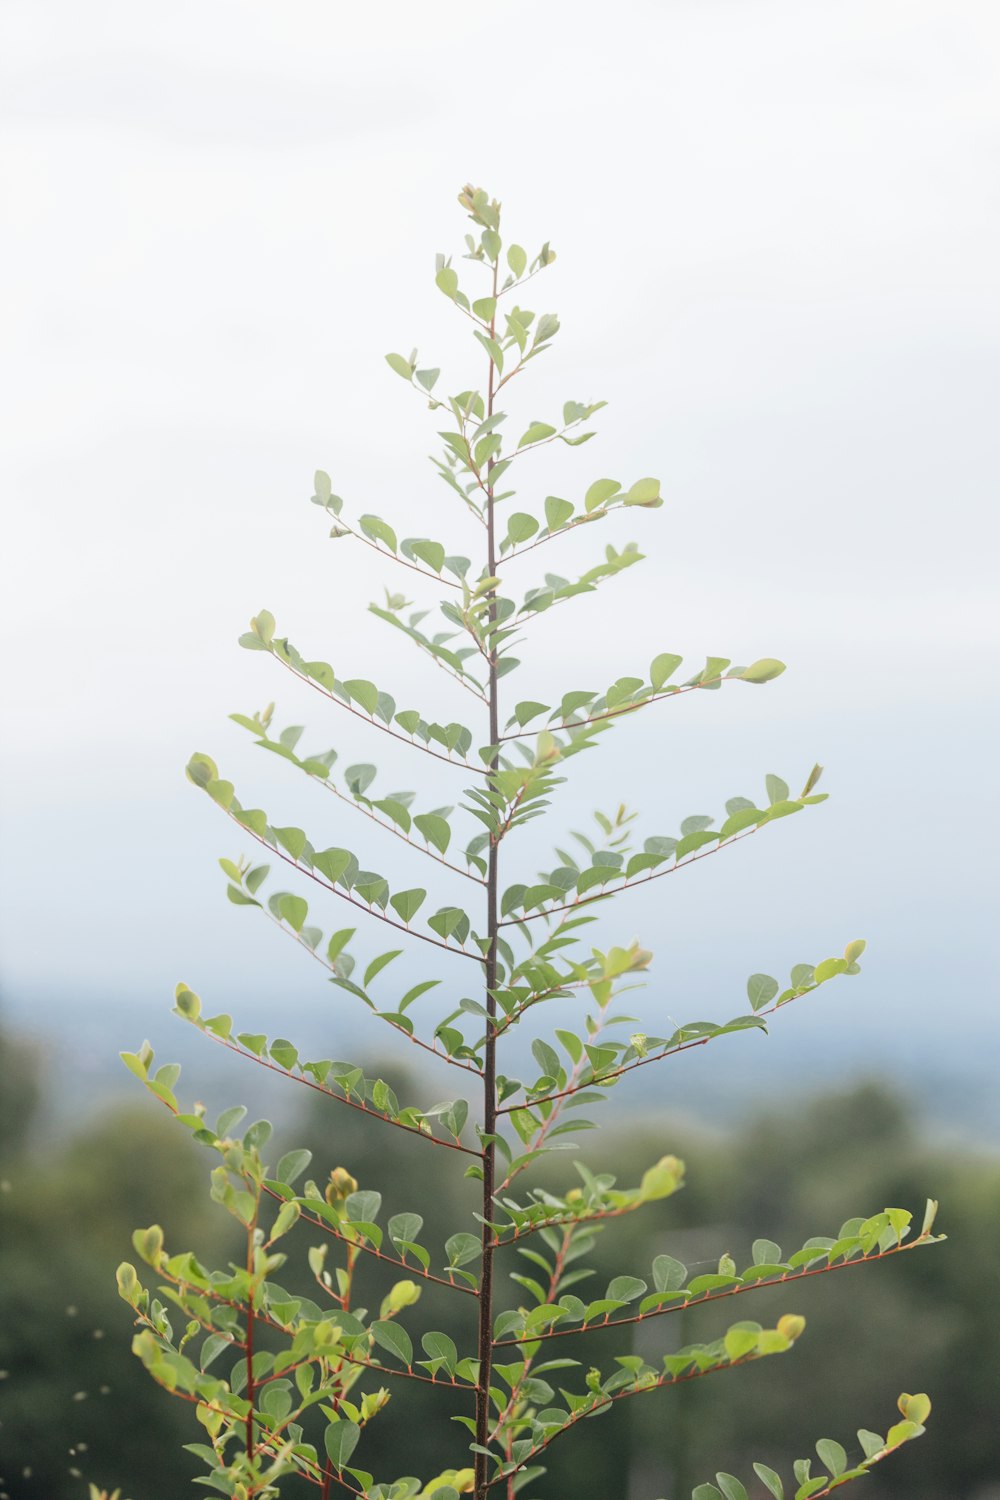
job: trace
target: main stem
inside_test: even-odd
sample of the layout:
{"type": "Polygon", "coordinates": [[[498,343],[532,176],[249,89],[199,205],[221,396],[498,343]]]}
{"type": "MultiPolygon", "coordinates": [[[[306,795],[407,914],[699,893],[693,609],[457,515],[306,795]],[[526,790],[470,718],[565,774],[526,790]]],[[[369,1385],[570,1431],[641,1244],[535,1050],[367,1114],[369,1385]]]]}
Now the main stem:
{"type": "Polygon", "coordinates": [[[255,1405],[254,1346],[255,1317],[254,1312],[254,1296],[255,1242],[259,1203],[259,1199],[247,1231],[247,1245],[246,1268],[249,1282],[246,1327],[246,1367],[247,1371],[246,1392],[249,1408],[246,1418],[246,1452],[248,1463],[251,1467],[255,1454],[254,1427],[255,1405]]]}
{"type": "MultiPolygon", "coordinates": [[[[496,1075],[496,998],[498,919],[498,874],[500,833],[490,838],[487,879],[487,951],[485,961],[485,1006],[487,1015],[483,1086],[483,1126],[485,1134],[482,1186],[482,1258],[479,1294],[478,1379],[476,1397],[476,1443],[481,1450],[488,1444],[492,1353],[494,1236],[486,1221],[492,1220],[495,1170],[495,1147],[492,1140],[497,1120],[496,1075]]],[[[490,633],[488,684],[489,745],[499,747],[499,720],[496,636],[490,633]]],[[[495,463],[491,457],[487,466],[487,566],[489,578],[496,577],[496,549],[492,471],[495,463]]],[[[486,1500],[488,1484],[488,1458],[484,1452],[475,1453],[475,1500],[486,1500]]],[[[487,417],[493,416],[495,389],[495,366],[490,358],[488,382],[487,417]]],[[[495,305],[499,272],[495,263],[492,284],[494,312],[490,328],[490,339],[495,338],[495,305]]],[[[488,596],[490,626],[496,622],[496,595],[492,588],[488,596]]],[[[496,748],[490,762],[490,772],[497,771],[499,756],[496,748]]]]}

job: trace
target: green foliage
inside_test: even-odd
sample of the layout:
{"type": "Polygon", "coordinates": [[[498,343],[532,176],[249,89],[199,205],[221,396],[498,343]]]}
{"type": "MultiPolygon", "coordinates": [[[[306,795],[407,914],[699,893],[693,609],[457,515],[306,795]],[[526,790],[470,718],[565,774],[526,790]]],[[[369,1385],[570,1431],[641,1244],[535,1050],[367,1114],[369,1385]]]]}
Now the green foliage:
{"type": "MultiPolygon", "coordinates": [[[[478,728],[400,705],[393,690],[306,656],[262,609],[239,641],[366,726],[449,765],[465,782],[449,806],[418,808],[416,793],[381,790],[375,765],[354,764],[335,775],[336,749],[300,752],[303,726],[274,727],[274,708],[232,716],[264,748],[392,836],[477,887],[428,910],[429,891],[375,870],[345,842],[324,848],[304,830],[244,804],[208,754],[194,754],[186,774],[269,860],[221,859],[229,902],[256,910],[325,968],[328,980],[437,1062],[466,1073],[465,1095],[430,1104],[404,1103],[386,1079],[336,1057],[305,1058],[287,1037],[239,1030],[229,1014],[207,1015],[195,991],[178,986],[175,1012],[209,1039],[341,1106],[457,1156],[480,1191],[479,1210],[462,1225],[426,1223],[436,1203],[426,1193],[385,1217],[380,1194],[340,1166],[313,1179],[309,1151],[295,1146],[270,1162],[271,1124],[228,1109],[211,1125],[202,1106],[181,1103],[176,1065],[157,1066],[147,1043],[124,1064],[212,1157],[211,1198],[233,1220],[245,1248],[238,1259],[210,1269],[191,1250],[173,1251],[157,1223],[135,1232],[134,1253],[151,1274],[123,1262],[117,1284],[137,1323],[133,1349],[156,1383],[192,1404],[206,1439],[189,1446],[206,1467],[203,1484],[236,1500],[276,1496],[289,1476],[377,1500],[521,1492],[543,1473],[537,1461],[557,1437],[621,1400],[791,1351],[806,1326],[800,1313],[781,1309],[770,1322],[734,1321],[703,1342],[667,1341],[662,1353],[606,1353],[600,1364],[581,1361],[561,1341],[680,1312],[692,1319],[698,1305],[898,1255],[933,1242],[934,1202],[914,1235],[909,1211],[893,1207],[857,1216],[785,1256],[776,1240],[758,1237],[742,1270],[728,1251],[692,1277],[678,1257],[658,1252],[643,1275],[618,1267],[601,1291],[586,1287],[599,1231],[674,1197],[686,1180],[683,1160],[661,1154],[626,1185],[577,1159],[556,1188],[538,1177],[596,1121],[585,1116],[633,1071],[734,1032],[766,1030],[770,1016],[836,978],[858,974],[863,940],[813,964],[795,964],[786,983],[757,972],[747,982],[749,1009],[726,1021],[691,1020],[655,1037],[615,1008],[654,960],[638,941],[601,948],[583,938],[600,902],[663,877],[824,800],[816,765],[796,797],[781,776],[765,773],[760,798],[730,797],[719,814],[690,814],[673,831],[636,835],[628,808],[595,813],[596,831],[564,834],[547,870],[506,872],[507,838],[547,810],[568,778],[566,764],[625,718],[691,692],[771,683],[785,668],[770,656],[742,666],[715,655],[693,669],[655,640],[643,642],[643,666],[604,684],[500,703],[535,616],[606,586],[643,559],[635,543],[614,547],[575,580],[551,572],[529,588],[506,583],[521,557],[583,525],[664,504],[658,479],[594,479],[574,501],[553,495],[525,510],[509,504],[536,448],[587,443],[604,402],[565,401],[561,413],[520,414],[507,435],[501,393],[558,335],[558,317],[521,306],[520,290],[555,259],[547,244],[534,256],[502,241],[500,205],[470,187],[459,198],[472,223],[464,258],[486,287],[467,285],[449,259],[438,257],[435,285],[467,321],[484,356],[481,389],[438,393],[441,371],[394,352],[386,360],[443,424],[436,470],[480,546],[476,563],[442,539],[401,537],[398,525],[364,510],[356,519],[321,470],[311,499],[329,515],[333,539],[352,537],[390,562],[449,590],[435,612],[389,590],[370,610],[477,701],[478,728]],[[435,1480],[379,1480],[364,1466],[368,1429],[404,1379],[454,1389],[463,1450],[435,1480]],[[418,1303],[440,1288],[475,1310],[476,1339],[426,1327],[418,1303]],[[398,993],[391,965],[418,943],[467,961],[398,993]],[[499,1045],[535,1011],[526,1078],[498,1071],[499,1045]],[[308,1240],[309,1294],[285,1284],[289,1242],[308,1240]],[[365,1276],[379,1260],[398,1276],[374,1307],[363,1303],[365,1276]],[[352,906],[352,927],[317,926],[311,903],[352,906]],[[539,1007],[575,999],[578,1024],[549,1029],[539,1007]],[[271,889],[271,860],[298,879],[299,890],[271,889]],[[504,1306],[496,1270],[510,1262],[515,1304],[504,1306]],[[394,948],[368,951],[380,925],[393,929],[394,948]]],[[[922,1431],[926,1397],[904,1397],[903,1419],[855,1465],[832,1439],[817,1445],[827,1476],[813,1480],[805,1460],[796,1465],[797,1500],[828,1492],[922,1431]]],[[[743,1482],[722,1472],[695,1497],[747,1500],[743,1482]]],[[[780,1479],[759,1465],[758,1476],[780,1498],[780,1479]]]]}
{"type": "MultiPolygon", "coordinates": [[[[926,1394],[910,1395],[904,1393],[899,1397],[898,1406],[903,1419],[893,1425],[885,1437],[862,1428],[856,1435],[862,1456],[858,1462],[851,1462],[845,1449],[837,1440],[822,1438],[815,1445],[819,1460],[826,1472],[818,1475],[811,1474],[812,1460],[807,1457],[794,1462],[795,1488],[787,1490],[778,1472],[760,1462],[753,1465],[756,1476],[775,1500],[819,1500],[853,1479],[864,1477],[877,1464],[907,1442],[922,1435],[932,1406],[926,1394]]],[[[748,1500],[748,1491],[741,1481],[729,1474],[719,1472],[715,1482],[698,1485],[692,1492],[692,1500],[748,1500]]]]}

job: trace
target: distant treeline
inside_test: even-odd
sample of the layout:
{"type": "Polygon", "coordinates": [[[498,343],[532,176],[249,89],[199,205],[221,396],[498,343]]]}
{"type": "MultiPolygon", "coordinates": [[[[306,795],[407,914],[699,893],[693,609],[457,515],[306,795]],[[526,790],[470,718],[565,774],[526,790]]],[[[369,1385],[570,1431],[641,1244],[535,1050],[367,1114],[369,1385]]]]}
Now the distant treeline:
{"type": "MultiPolygon", "coordinates": [[[[719,1379],[642,1396],[589,1423],[560,1455],[559,1489],[541,1478],[522,1499],[683,1500],[720,1465],[748,1479],[754,1458],[780,1469],[824,1435],[850,1442],[857,1427],[887,1429],[899,1390],[931,1392],[935,1408],[927,1436],[866,1482],[868,1494],[911,1500],[979,1500],[1000,1473],[998,1436],[1000,1177],[996,1157],[935,1146],[915,1111],[878,1080],[804,1105],[769,1100],[739,1127],[715,1134],[679,1121],[672,1127],[632,1122],[626,1143],[611,1136],[585,1157],[594,1168],[676,1152],[688,1160],[688,1186],[681,1195],[606,1227],[607,1266],[648,1278],[651,1258],[662,1251],[711,1270],[725,1251],[748,1264],[751,1238],[766,1237],[792,1251],[812,1235],[835,1233],[844,1219],[892,1205],[921,1212],[928,1190],[942,1201],[937,1225],[951,1243],[789,1287],[757,1291],[746,1315],[767,1323],[785,1311],[806,1314],[808,1330],[793,1353],[719,1379]]],[[[131,1253],[132,1228],[162,1221],[170,1248],[225,1259],[229,1221],[208,1201],[208,1161],[146,1101],[99,1116],[55,1152],[32,1149],[45,1098],[31,1052],[0,1033],[0,1500],[85,1500],[88,1479],[135,1500],[165,1500],[206,1491],[190,1486],[200,1466],[181,1447],[202,1437],[190,1407],[162,1397],[130,1354],[130,1314],[115,1292],[114,1267],[131,1253]]],[[[390,1141],[346,1108],[308,1099],[299,1124],[280,1147],[308,1145],[317,1179],[342,1164],[363,1184],[376,1171],[389,1213],[435,1201],[449,1224],[474,1206],[469,1184],[441,1175],[420,1142],[393,1131],[390,1141]]],[[[377,1474],[429,1474],[462,1460],[462,1431],[447,1421],[448,1398],[416,1386],[373,1427],[364,1462],[377,1474]]],[[[635,1350],[646,1354],[709,1338],[733,1316],[725,1301],[644,1323],[635,1331],[635,1350]]],[[[432,1324],[471,1348],[470,1300],[438,1291],[432,1324]]],[[[558,1353],[589,1363],[605,1354],[600,1331],[564,1342],[558,1353]]],[[[307,1232],[300,1231],[283,1283],[308,1287],[307,1232]]],[[[375,1304],[390,1280],[372,1263],[363,1299],[375,1304]]],[[[558,1158],[544,1169],[554,1184],[571,1166],[558,1158]]],[[[522,1300],[516,1283],[508,1281],[510,1306],[522,1300]]],[[[527,1267],[512,1256],[502,1273],[527,1267]]]]}

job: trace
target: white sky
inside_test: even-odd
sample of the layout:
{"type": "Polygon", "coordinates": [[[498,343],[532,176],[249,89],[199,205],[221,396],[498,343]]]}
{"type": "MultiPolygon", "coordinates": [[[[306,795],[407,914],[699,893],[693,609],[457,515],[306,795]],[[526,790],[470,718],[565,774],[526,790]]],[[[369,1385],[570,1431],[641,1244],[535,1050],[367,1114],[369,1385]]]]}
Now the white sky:
{"type": "MultiPolygon", "coordinates": [[[[322,517],[306,503],[315,466],[327,467],[355,512],[378,510],[405,532],[470,538],[426,462],[435,425],[381,360],[416,343],[427,360],[473,377],[475,350],[433,283],[433,252],[462,248],[456,189],[470,176],[503,199],[510,231],[533,249],[547,237],[560,253],[534,304],[560,313],[564,331],[520,399],[519,416],[545,418],[567,398],[610,400],[594,443],[539,462],[526,498],[580,493],[595,476],[661,475],[667,507],[587,531],[560,559],[586,567],[605,543],[637,539],[653,558],[586,604],[537,626],[538,655],[512,698],[603,684],[663,649],[788,660],[791,670],[774,688],[709,695],[620,731],[631,761],[613,782],[609,743],[576,777],[587,806],[628,790],[655,832],[757,786],[768,769],[797,780],[819,756],[837,801],[773,834],[772,846],[634,910],[652,948],[663,930],[680,972],[718,1012],[739,1009],[744,975],[822,956],[862,931],[872,942],[872,982],[850,1004],[854,1033],[933,1038],[941,1010],[971,1018],[984,1003],[996,737],[988,710],[997,662],[995,474],[999,301],[1000,11],[986,0],[700,3],[345,4],[8,0],[0,12],[0,117],[6,618],[4,965],[7,1003],[36,1018],[92,995],[130,1006],[140,1031],[163,1025],[175,977],[259,1004],[293,961],[226,907],[213,861],[232,841],[179,775],[191,749],[208,749],[271,810],[296,809],[313,829],[323,813],[224,720],[272,698],[351,758],[386,760],[373,735],[327,720],[233,642],[262,604],[310,653],[446,708],[438,683],[362,614],[383,579],[370,554],[326,541],[322,517]]],[[[424,771],[390,756],[392,783],[424,771]]]]}

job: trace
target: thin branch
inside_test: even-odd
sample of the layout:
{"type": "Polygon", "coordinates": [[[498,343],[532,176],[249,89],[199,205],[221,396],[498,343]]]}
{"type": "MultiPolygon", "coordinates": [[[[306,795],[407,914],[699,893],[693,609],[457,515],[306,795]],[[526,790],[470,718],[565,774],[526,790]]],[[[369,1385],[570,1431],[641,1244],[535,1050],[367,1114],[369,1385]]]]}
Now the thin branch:
{"type": "MultiPolygon", "coordinates": [[[[498,1110],[498,1114],[511,1113],[519,1109],[530,1109],[549,1101],[563,1099],[592,1086],[602,1086],[640,1067],[657,1062],[718,1039],[721,1034],[733,1034],[722,1031],[709,1035],[688,1040],[649,1055],[637,1058],[628,1063],[561,1090],[536,1096],[526,1096],[523,1103],[504,1106],[498,1110]]],[[[813,993],[818,986],[814,985],[788,998],[780,1006],[776,1004],[754,1013],[754,1019],[765,1019],[807,994],[813,993]]],[[[581,985],[590,981],[580,981],[581,985]]]]}
{"type": "Polygon", "coordinates": [[[349,796],[343,792],[330,780],[318,776],[313,778],[335,796],[369,818],[377,825],[400,839],[418,852],[430,858],[447,868],[484,887],[486,882],[481,876],[450,861],[430,848],[418,843],[390,820],[378,817],[376,813],[353,797],[349,796]]]}
{"type": "MultiPolygon", "coordinates": [[[[720,673],[715,677],[692,683],[677,686],[666,692],[652,694],[637,701],[600,712],[587,718],[554,724],[549,721],[545,726],[551,733],[568,732],[595,723],[637,712],[650,704],[672,698],[728,680],[720,673]]],[[[500,737],[502,742],[530,737],[538,733],[538,729],[523,729],[500,737]]]]}
{"type": "Polygon", "coordinates": [[[563,1228],[569,1225],[586,1225],[594,1222],[617,1218],[636,1211],[644,1205],[644,1200],[637,1200],[613,1209],[603,1209],[567,1217],[554,1216],[522,1227],[515,1227],[513,1233],[504,1237],[498,1237],[491,1242],[492,1248],[500,1248],[514,1244],[547,1228],[563,1228]]]}
{"type": "Polygon", "coordinates": [[[668,1386],[682,1383],[708,1375],[740,1367],[764,1357],[754,1352],[735,1360],[678,1375],[664,1375],[649,1384],[637,1389],[633,1388],[611,1394],[599,1405],[569,1416],[568,1420],[550,1437],[530,1450],[514,1469],[498,1475],[486,1484],[487,1489],[506,1480],[527,1466],[554,1441],[582,1420],[605,1408],[609,1404],[633,1396],[653,1391],[668,1386]]]}
{"type": "MultiPolygon", "coordinates": [[[[301,1216],[302,1220],[327,1233],[332,1237],[377,1259],[404,1269],[408,1274],[443,1286],[464,1294],[478,1298],[478,1292],[473,1288],[447,1278],[440,1277],[424,1269],[419,1265],[388,1253],[364,1240],[351,1240],[324,1219],[316,1217],[303,1209],[301,1216]]],[[[264,1184],[263,1191],[280,1203],[287,1201],[282,1195],[269,1188],[264,1184]]]]}
{"type": "MultiPolygon", "coordinates": [[[[154,1370],[150,1370],[153,1379],[169,1394],[205,1410],[221,1416],[230,1422],[234,1422],[234,1415],[231,1411],[196,1394],[187,1392],[176,1386],[168,1386],[159,1377],[154,1370]]],[[[300,1466],[299,1476],[317,1485],[322,1484],[322,1477],[318,1468],[308,1460],[299,1458],[300,1466]]],[[[258,1447],[277,1447],[277,1434],[262,1428],[258,1436],[258,1447]]],[[[159,1336],[154,1324],[147,1316],[140,1314],[136,1319],[137,1323],[143,1324],[159,1336]]]]}
{"type": "MultiPolygon", "coordinates": [[[[533,1360],[533,1356],[529,1356],[525,1359],[522,1371],[513,1385],[506,1405],[489,1437],[488,1442],[496,1441],[506,1422],[513,1413],[519,1393],[529,1373],[533,1360]]],[[[550,1275],[546,1303],[554,1301],[565,1266],[565,1260],[572,1238],[573,1226],[569,1226],[564,1232],[550,1275]]],[[[492,1346],[495,1350],[503,1342],[512,1343],[516,1341],[494,1341],[492,1346]]]]}
{"type": "MultiPolygon", "coordinates": [[[[470,674],[466,674],[463,669],[456,669],[442,659],[425,643],[403,625],[397,625],[402,631],[424,655],[428,656],[433,663],[456,681],[456,683],[472,694],[480,703],[487,704],[488,700],[482,689],[482,685],[470,674]]],[[[380,618],[384,618],[379,606],[377,611],[373,605],[369,608],[380,618]]],[[[384,611],[391,615],[392,611],[384,611]]]]}
{"type": "Polygon", "coordinates": [[[421,566],[382,547],[335,514],[328,506],[324,508],[328,514],[334,516],[336,524],[351,535],[376,552],[379,556],[418,573],[434,581],[458,590],[462,590],[462,584],[421,566]]]}
{"type": "Polygon", "coordinates": [[[229,1039],[220,1037],[215,1032],[207,1031],[212,1039],[237,1055],[247,1059],[296,1083],[319,1092],[332,1099],[415,1136],[429,1144],[445,1147],[481,1159],[483,1155],[482,1151],[424,1132],[417,1127],[404,1124],[390,1115],[370,1107],[363,1100],[356,1100],[337,1093],[328,1087],[302,1075],[295,1074],[275,1063],[258,1056],[248,1049],[229,1039]]]}
{"type": "Polygon", "coordinates": [[[435,758],[456,769],[468,770],[486,776],[490,775],[488,769],[477,766],[463,757],[460,761],[453,759],[450,754],[443,754],[419,743],[409,735],[399,733],[387,725],[379,723],[374,717],[355,708],[294,667],[291,663],[285,661],[272,650],[269,654],[295,677],[339,707],[359,718],[368,725],[375,728],[402,743],[435,758]]]}
{"type": "Polygon", "coordinates": [[[482,963],[482,957],[421,932],[415,931],[406,924],[399,922],[339,889],[274,845],[243,823],[227,808],[225,812],[233,821],[260,844],[299,872],[313,880],[325,890],[350,904],[355,908],[397,930],[450,953],[482,963]]]}
{"type": "Polygon", "coordinates": [[[465,1390],[472,1389],[469,1385],[454,1378],[440,1379],[433,1375],[421,1375],[411,1369],[401,1370],[353,1355],[341,1355],[345,1363],[363,1365],[381,1374],[431,1384],[439,1388],[455,1388],[465,1390]]]}
{"type": "MultiPolygon", "coordinates": [[[[439,1060],[473,1075],[477,1078],[481,1076],[480,1070],[456,1058],[451,1057],[433,1045],[409,1032],[405,1028],[385,1014],[376,1011],[378,1017],[414,1045],[426,1051],[439,1060]]],[[[277,929],[289,936],[311,957],[332,975],[337,978],[335,965],[331,963],[305,941],[300,934],[277,918],[261,905],[260,910],[277,929]]]]}
{"type": "MultiPolygon", "coordinates": [[[[570,1080],[571,1087],[563,1091],[547,1118],[543,1120],[530,1145],[526,1145],[524,1155],[529,1156],[540,1149],[560,1119],[565,1097],[579,1091],[584,1086],[578,1082],[581,1074],[590,1063],[585,1051],[581,1051],[581,1055],[573,1067],[570,1080]]],[[[613,1004],[616,995],[613,989],[604,1006],[599,1006],[599,1018],[593,1030],[588,1033],[592,1043],[602,1033],[608,1008],[613,1004]]],[[[520,1172],[530,1163],[524,1162],[522,1166],[509,1172],[497,1192],[503,1192],[520,1172]]],[[[532,1100],[519,1107],[530,1109],[543,1100],[532,1100]]],[[[497,1111],[498,1115],[512,1112],[512,1106],[504,1106],[497,1111]]]]}
{"type": "Polygon", "coordinates": [[[763,1288],[780,1286],[809,1277],[826,1274],[853,1266],[877,1262],[914,1249],[931,1242],[931,1235],[921,1235],[915,1240],[897,1245],[887,1250],[813,1268],[807,1267],[772,1278],[764,1278],[726,1289],[706,1292],[675,1303],[623,1318],[612,1318],[608,1315],[602,1320],[577,1327],[540,1331],[529,1336],[495,1341],[494,1347],[511,1346],[630,1325],[678,1311],[684,1311],[705,1303],[763,1288]]]}
{"type": "Polygon", "coordinates": [[[757,832],[762,825],[757,825],[718,843],[714,847],[692,855],[676,863],[668,869],[655,871],[632,880],[628,880],[610,890],[603,890],[592,895],[586,895],[575,901],[551,907],[514,919],[505,919],[499,926],[516,926],[564,911],[574,911],[596,902],[609,899],[625,890],[640,886],[684,868],[691,864],[716,853],[757,832]]]}
{"type": "Polygon", "coordinates": [[[604,519],[612,511],[626,508],[622,503],[611,503],[589,514],[582,515],[568,521],[555,532],[550,532],[526,544],[514,547],[505,555],[504,562],[523,555],[538,547],[556,539],[565,533],[580,526],[604,519]]]}

